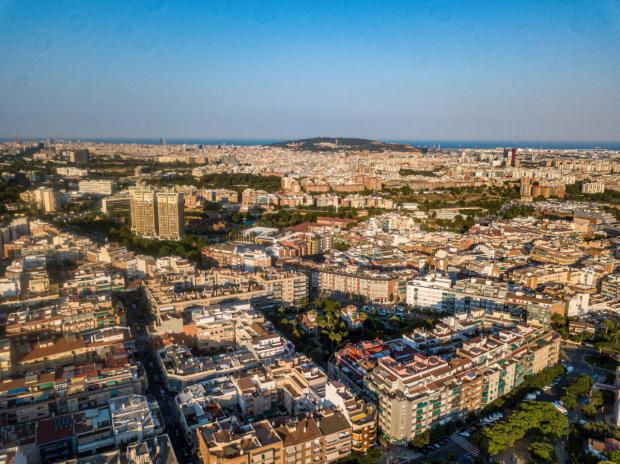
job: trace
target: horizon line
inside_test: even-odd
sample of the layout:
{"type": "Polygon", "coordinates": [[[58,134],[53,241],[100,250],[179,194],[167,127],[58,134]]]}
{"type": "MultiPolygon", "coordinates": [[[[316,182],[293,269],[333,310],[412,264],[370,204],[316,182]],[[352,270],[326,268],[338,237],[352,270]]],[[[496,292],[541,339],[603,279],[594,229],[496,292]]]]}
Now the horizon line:
{"type": "Polygon", "coordinates": [[[528,143],[586,143],[620,143],[620,139],[540,139],[488,138],[442,138],[398,137],[394,138],[388,137],[374,137],[352,136],[345,135],[341,136],[319,135],[313,136],[291,137],[239,137],[217,136],[105,136],[0,136],[0,141],[7,141],[26,140],[30,141],[58,140],[83,141],[106,140],[164,140],[168,141],[183,140],[220,140],[243,141],[281,141],[285,142],[320,138],[349,139],[371,140],[385,142],[466,142],[471,143],[480,142],[484,143],[497,142],[528,143]]]}

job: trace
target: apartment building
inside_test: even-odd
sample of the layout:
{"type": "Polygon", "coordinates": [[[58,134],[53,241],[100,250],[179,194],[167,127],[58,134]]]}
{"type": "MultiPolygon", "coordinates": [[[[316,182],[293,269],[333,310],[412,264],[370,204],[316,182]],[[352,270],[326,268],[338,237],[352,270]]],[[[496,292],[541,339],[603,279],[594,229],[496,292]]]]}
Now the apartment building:
{"type": "Polygon", "coordinates": [[[125,445],[134,442],[142,442],[148,438],[152,437],[162,430],[162,426],[156,415],[152,413],[151,408],[156,406],[149,404],[146,397],[134,394],[127,396],[114,398],[110,399],[109,404],[112,428],[115,442],[116,445],[125,445]]]}
{"type": "Polygon", "coordinates": [[[280,306],[294,306],[300,304],[308,299],[309,287],[309,280],[307,275],[303,273],[292,271],[270,270],[266,270],[255,275],[257,283],[263,286],[268,295],[263,299],[258,299],[257,304],[262,308],[266,308],[280,306]]]}
{"type": "Polygon", "coordinates": [[[88,176],[88,169],[79,168],[70,166],[62,167],[63,166],[55,168],[58,175],[68,177],[75,178],[84,177],[88,176]]]}
{"type": "Polygon", "coordinates": [[[604,279],[602,283],[601,294],[605,297],[613,300],[620,299],[620,274],[613,274],[608,276],[604,279]]]}
{"type": "Polygon", "coordinates": [[[571,265],[575,263],[584,256],[584,252],[570,245],[557,242],[556,243],[542,240],[537,240],[530,254],[530,258],[535,261],[551,264],[566,265],[571,265]]]}
{"type": "Polygon", "coordinates": [[[162,189],[157,191],[156,195],[157,209],[157,230],[158,238],[164,240],[178,240],[182,238],[184,234],[184,207],[183,194],[175,192],[173,189],[162,189]]]}
{"type": "Polygon", "coordinates": [[[129,445],[126,452],[125,457],[128,464],[148,464],[152,463],[159,464],[177,464],[178,462],[171,442],[169,436],[166,434],[148,438],[142,442],[129,445]]]}
{"type": "Polygon", "coordinates": [[[452,283],[450,279],[441,277],[437,275],[429,275],[422,278],[413,280],[407,283],[406,303],[411,306],[430,309],[443,310],[448,310],[454,299],[454,293],[451,291],[452,283]]]}
{"type": "Polygon", "coordinates": [[[260,417],[269,416],[273,414],[278,403],[278,393],[275,381],[265,372],[259,372],[253,375],[244,375],[234,379],[233,383],[238,393],[238,400],[240,409],[245,417],[260,417]]]}
{"type": "Polygon", "coordinates": [[[518,305],[510,302],[507,285],[488,280],[474,278],[458,280],[453,286],[450,279],[436,276],[427,276],[420,279],[414,279],[407,284],[407,303],[415,307],[457,313],[481,309],[490,312],[507,310],[518,305]]]}
{"type": "Polygon", "coordinates": [[[208,190],[204,189],[201,191],[204,199],[207,201],[219,203],[238,203],[239,197],[237,192],[233,190],[223,189],[212,189],[208,190]]]}
{"type": "Polygon", "coordinates": [[[228,267],[248,272],[253,272],[272,267],[272,259],[267,253],[265,247],[236,243],[224,243],[213,245],[203,248],[201,252],[203,264],[207,266],[220,267],[228,267]]]}
{"type": "Polygon", "coordinates": [[[334,463],[345,458],[351,454],[352,438],[352,431],[350,423],[342,413],[326,410],[321,413],[319,421],[319,426],[322,436],[322,462],[327,463],[334,463]]]}
{"type": "Polygon", "coordinates": [[[551,283],[558,283],[570,285],[575,285],[581,283],[583,271],[580,269],[576,269],[565,266],[544,265],[537,267],[521,269],[511,272],[512,279],[534,290],[540,285],[551,283]]]}
{"type": "Polygon", "coordinates": [[[34,206],[34,207],[47,213],[58,211],[62,205],[62,196],[60,192],[52,188],[44,187],[39,187],[39,188],[21,193],[20,198],[21,200],[34,206]]]}
{"type": "Polygon", "coordinates": [[[337,381],[331,381],[326,384],[325,400],[334,407],[338,409],[347,419],[351,427],[351,450],[365,454],[375,445],[377,436],[377,430],[376,426],[377,412],[376,408],[371,404],[356,396],[343,384],[337,381]]]}
{"type": "Polygon", "coordinates": [[[142,184],[129,188],[131,217],[131,227],[133,232],[142,236],[167,240],[178,240],[184,235],[184,209],[183,194],[177,192],[173,189],[158,189],[142,184]]]}
{"type": "Polygon", "coordinates": [[[121,352],[114,351],[115,363],[105,359],[96,363],[79,363],[36,374],[15,375],[0,384],[0,420],[6,425],[24,424],[55,415],[71,414],[87,408],[105,406],[112,397],[143,393],[146,388],[146,382],[138,367],[129,365],[127,355],[121,352]],[[126,365],[120,365],[124,359],[126,365]]]}
{"type": "Polygon", "coordinates": [[[89,150],[85,149],[77,149],[79,150],[74,150],[69,152],[69,161],[73,163],[88,163],[90,160],[90,154],[89,150]]]}
{"type": "Polygon", "coordinates": [[[12,370],[15,375],[21,375],[27,372],[38,369],[49,369],[68,364],[84,362],[91,360],[96,356],[102,356],[118,347],[123,347],[124,343],[130,339],[129,329],[125,327],[110,327],[95,330],[79,335],[70,334],[46,340],[21,344],[16,351],[17,355],[13,361],[12,370]]]}
{"type": "Polygon", "coordinates": [[[315,464],[320,463],[323,457],[322,442],[323,437],[317,421],[313,418],[303,418],[299,420],[293,420],[277,428],[276,431],[282,441],[284,450],[283,459],[283,464],[315,464]]]}
{"type": "Polygon", "coordinates": [[[115,193],[116,189],[116,182],[109,180],[81,180],[78,185],[78,191],[81,193],[87,193],[95,195],[111,195],[115,193]]]}
{"type": "Polygon", "coordinates": [[[257,421],[243,424],[234,416],[222,419],[196,428],[195,434],[198,442],[198,453],[202,463],[215,464],[240,464],[244,463],[287,464],[311,464],[334,463],[351,454],[351,427],[346,418],[339,412],[324,410],[320,415],[289,419],[275,428],[268,420],[257,421]]]}
{"type": "Polygon", "coordinates": [[[129,211],[131,202],[130,200],[130,196],[128,192],[119,192],[117,194],[103,198],[101,201],[101,212],[108,214],[121,211],[129,211]]]}
{"type": "Polygon", "coordinates": [[[605,189],[605,183],[603,182],[587,182],[582,184],[582,188],[581,189],[582,193],[587,194],[589,194],[604,193],[605,189]]]}
{"type": "Polygon", "coordinates": [[[202,464],[281,464],[283,460],[283,446],[282,441],[269,421],[265,420],[245,425],[240,424],[235,417],[200,426],[196,431],[196,435],[198,446],[198,456],[202,464]]]}
{"type": "Polygon", "coordinates": [[[147,237],[157,237],[157,206],[155,193],[155,189],[151,187],[141,184],[139,184],[134,187],[130,187],[129,191],[130,199],[131,223],[131,230],[136,234],[147,237]]]}
{"type": "Polygon", "coordinates": [[[330,375],[340,379],[360,393],[366,394],[376,399],[379,412],[379,425],[390,441],[405,443],[437,424],[464,417],[468,412],[477,411],[522,383],[525,377],[557,363],[559,359],[560,337],[553,332],[522,325],[509,329],[503,329],[492,335],[466,341],[449,361],[435,355],[427,356],[422,354],[405,340],[394,340],[386,344],[365,342],[360,347],[350,347],[338,352],[330,362],[330,375]]]}
{"type": "Polygon", "coordinates": [[[278,199],[276,195],[262,190],[256,190],[248,188],[244,190],[243,189],[241,203],[247,206],[269,207],[272,205],[278,205],[278,199]]]}
{"type": "Polygon", "coordinates": [[[357,295],[361,296],[369,301],[379,303],[388,303],[394,301],[399,294],[399,283],[398,279],[386,275],[382,275],[374,273],[350,273],[343,271],[335,270],[319,269],[318,274],[318,288],[319,292],[327,294],[357,295]]]}
{"type": "Polygon", "coordinates": [[[182,314],[186,308],[211,305],[223,302],[253,301],[267,296],[266,289],[254,281],[248,280],[247,276],[222,274],[212,272],[196,276],[192,280],[188,274],[167,277],[146,280],[145,294],[158,323],[162,322],[162,316],[169,314],[182,314]],[[226,277],[231,277],[230,281],[226,277]]]}

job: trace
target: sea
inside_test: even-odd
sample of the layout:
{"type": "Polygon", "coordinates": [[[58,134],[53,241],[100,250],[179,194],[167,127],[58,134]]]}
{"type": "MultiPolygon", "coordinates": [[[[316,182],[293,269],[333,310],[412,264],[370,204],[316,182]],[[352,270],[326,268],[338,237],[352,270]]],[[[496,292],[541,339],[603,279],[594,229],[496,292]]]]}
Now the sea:
{"type": "MultiPolygon", "coordinates": [[[[408,144],[422,148],[475,148],[488,149],[500,147],[511,147],[545,149],[559,149],[563,150],[578,149],[593,149],[620,150],[620,141],[553,141],[519,140],[444,140],[422,139],[377,139],[384,142],[408,144]]],[[[266,145],[286,141],[291,139],[247,139],[225,138],[168,138],[164,139],[158,138],[59,138],[49,138],[57,141],[72,142],[117,143],[121,144],[161,145],[165,139],[165,144],[210,145],[232,145],[245,146],[266,145]]],[[[23,141],[43,141],[49,139],[44,137],[19,138],[23,141]]],[[[17,138],[0,137],[0,142],[15,141],[17,138]]]]}

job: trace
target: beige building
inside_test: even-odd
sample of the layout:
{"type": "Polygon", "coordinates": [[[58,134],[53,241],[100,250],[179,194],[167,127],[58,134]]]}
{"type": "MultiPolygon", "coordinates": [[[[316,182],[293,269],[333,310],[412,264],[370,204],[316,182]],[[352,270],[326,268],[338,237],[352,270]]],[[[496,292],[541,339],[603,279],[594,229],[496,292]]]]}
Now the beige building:
{"type": "Polygon", "coordinates": [[[129,189],[130,195],[131,230],[138,235],[148,237],[157,237],[157,211],[155,193],[155,188],[140,184],[129,189]]]}
{"type": "Polygon", "coordinates": [[[183,236],[184,222],[184,210],[183,194],[176,192],[172,189],[157,189],[143,184],[139,184],[130,189],[131,230],[140,236],[170,240],[178,240],[183,236]]]}
{"type": "Polygon", "coordinates": [[[352,450],[365,454],[375,445],[376,439],[376,428],[377,416],[375,407],[362,399],[354,396],[352,392],[343,384],[337,381],[333,381],[326,384],[326,391],[325,398],[343,413],[349,422],[352,428],[352,450]]]}
{"type": "Polygon", "coordinates": [[[282,464],[283,448],[282,441],[270,423],[266,420],[243,426],[237,423],[235,418],[224,421],[219,421],[199,427],[196,431],[199,461],[203,464],[282,464]]]}
{"type": "Polygon", "coordinates": [[[582,184],[582,193],[587,194],[589,194],[604,193],[605,189],[605,183],[603,182],[591,182],[587,183],[582,184]]]}
{"type": "Polygon", "coordinates": [[[178,193],[171,189],[157,191],[156,195],[157,205],[158,238],[166,240],[179,240],[184,234],[184,202],[182,193],[178,193]]]}
{"type": "Polygon", "coordinates": [[[316,420],[312,418],[298,420],[292,421],[276,429],[283,442],[284,450],[284,457],[283,462],[286,464],[311,464],[321,462],[322,452],[322,433],[316,420]]]}
{"type": "Polygon", "coordinates": [[[368,275],[361,273],[349,273],[336,270],[333,271],[320,269],[319,273],[318,286],[320,292],[328,294],[356,295],[361,296],[370,301],[380,303],[388,303],[398,298],[399,285],[398,280],[390,277],[375,275],[368,275]]]}
{"type": "Polygon", "coordinates": [[[390,352],[375,361],[361,352],[359,347],[349,347],[340,351],[330,363],[330,372],[353,387],[367,389],[378,397],[379,425],[388,440],[403,443],[439,424],[465,417],[468,413],[478,411],[522,383],[526,377],[556,364],[559,360],[560,338],[557,334],[529,326],[520,325],[510,330],[502,330],[496,335],[476,338],[466,343],[456,351],[456,357],[447,361],[437,356],[423,356],[403,340],[393,340],[385,346],[370,347],[369,354],[378,350],[390,352]],[[359,378],[352,377],[353,368],[366,373],[359,378]]]}
{"type": "Polygon", "coordinates": [[[286,306],[293,306],[299,304],[308,297],[309,284],[307,275],[292,271],[273,271],[271,270],[256,274],[256,281],[266,289],[268,295],[267,298],[273,301],[275,305],[280,304],[286,306]]]}
{"type": "Polygon", "coordinates": [[[45,187],[40,187],[34,190],[24,192],[20,194],[20,199],[32,205],[38,209],[47,212],[54,212],[59,210],[62,205],[62,197],[59,191],[45,187]]]}

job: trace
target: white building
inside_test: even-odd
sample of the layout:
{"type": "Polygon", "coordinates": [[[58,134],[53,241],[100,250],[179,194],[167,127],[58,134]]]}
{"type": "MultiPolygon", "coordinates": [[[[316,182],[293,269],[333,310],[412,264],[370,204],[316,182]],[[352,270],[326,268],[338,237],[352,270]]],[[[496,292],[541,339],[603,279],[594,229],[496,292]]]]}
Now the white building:
{"type": "Polygon", "coordinates": [[[146,397],[136,394],[115,398],[109,399],[109,406],[112,422],[112,427],[116,445],[118,446],[134,442],[141,442],[150,437],[154,436],[161,427],[157,419],[153,417],[146,397]]]}
{"type": "Polygon", "coordinates": [[[4,299],[5,298],[13,298],[19,296],[20,288],[19,281],[17,280],[6,278],[0,278],[0,298],[4,299]]]}
{"type": "Polygon", "coordinates": [[[111,195],[115,192],[116,188],[116,182],[109,180],[83,180],[79,182],[79,192],[84,193],[88,193],[98,195],[111,195]]]}
{"type": "Polygon", "coordinates": [[[588,183],[584,183],[582,186],[582,193],[588,194],[603,193],[604,193],[605,189],[605,183],[603,182],[592,182],[588,183]]]}
{"type": "Polygon", "coordinates": [[[428,276],[408,282],[406,294],[406,303],[411,306],[432,309],[442,309],[442,303],[452,294],[451,290],[451,283],[450,279],[434,275],[428,275],[428,276]]]}

